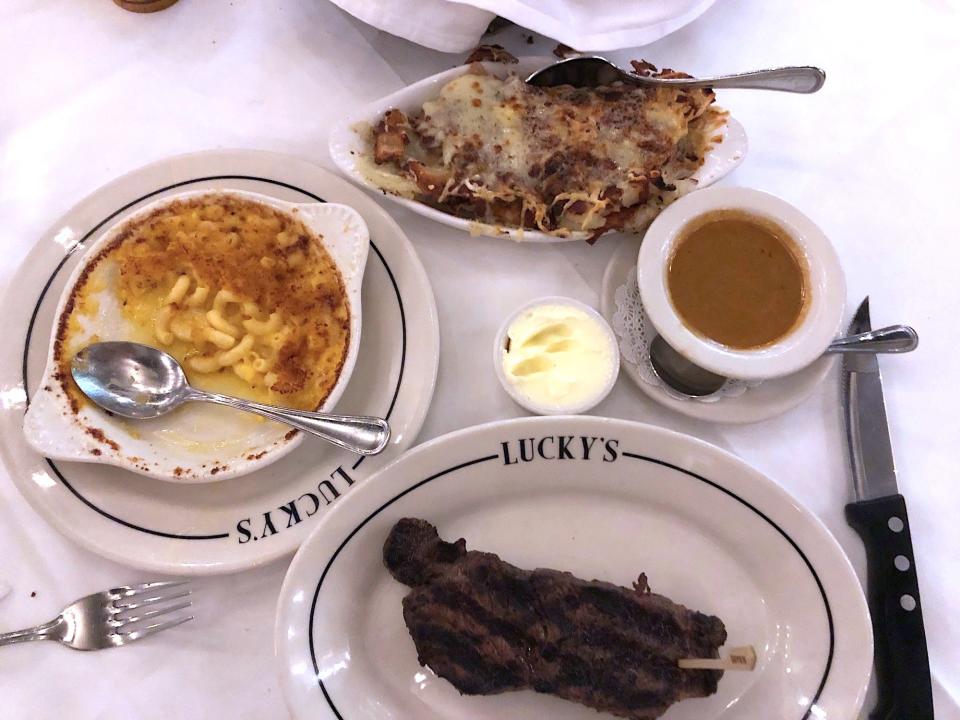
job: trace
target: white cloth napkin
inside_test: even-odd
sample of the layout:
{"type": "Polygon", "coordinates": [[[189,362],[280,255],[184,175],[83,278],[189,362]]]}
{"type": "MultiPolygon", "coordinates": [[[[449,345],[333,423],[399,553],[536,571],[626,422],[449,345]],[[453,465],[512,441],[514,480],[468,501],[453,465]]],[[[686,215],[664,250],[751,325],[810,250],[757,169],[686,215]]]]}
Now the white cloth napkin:
{"type": "Polygon", "coordinates": [[[496,14],[466,5],[446,0],[332,0],[337,6],[366,23],[386,32],[443,52],[463,52],[475,46],[496,14]]]}
{"type": "Polygon", "coordinates": [[[383,31],[444,52],[463,52],[475,46],[491,20],[498,14],[523,27],[554,39],[578,50],[608,50],[649,44],[690,22],[708,9],[716,0],[465,0],[459,3],[448,0],[331,0],[337,5],[354,16],[383,31]]]}

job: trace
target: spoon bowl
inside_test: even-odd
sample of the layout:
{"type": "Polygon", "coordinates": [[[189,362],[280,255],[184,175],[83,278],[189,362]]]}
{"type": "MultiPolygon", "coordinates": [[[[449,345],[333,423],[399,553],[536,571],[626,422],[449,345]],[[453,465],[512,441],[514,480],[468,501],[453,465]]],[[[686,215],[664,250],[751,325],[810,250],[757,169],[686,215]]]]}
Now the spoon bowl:
{"type": "Polygon", "coordinates": [[[596,56],[580,56],[559,61],[533,73],[525,80],[528,84],[541,87],[568,85],[581,88],[591,88],[608,86],[617,81],[638,86],[669,86],[683,88],[719,88],[762,89],[805,94],[815,93],[823,86],[826,76],[823,70],[810,66],[785,67],[703,78],[665,78],[636,75],[625,71],[604,58],[596,56]]]}
{"type": "Polygon", "coordinates": [[[250,412],[291,426],[361,455],[375,455],[385,449],[390,437],[390,428],[385,419],[365,416],[338,415],[273,406],[200,390],[191,387],[182,368],[176,359],[162,350],[133,342],[102,342],[92,344],[75,355],[71,364],[71,373],[78,386],[91,401],[107,411],[127,418],[143,420],[162,416],[190,401],[210,402],[250,412]]]}
{"type": "Polygon", "coordinates": [[[667,343],[661,335],[657,335],[650,344],[650,358],[653,369],[658,378],[675,391],[689,398],[697,398],[709,396],[719,391],[727,381],[727,378],[707,370],[691,362],[667,343]]]}
{"type": "Polygon", "coordinates": [[[72,376],[83,393],[103,409],[123,417],[135,419],[152,419],[170,412],[188,399],[191,389],[180,364],[169,354],[141,344],[129,342],[101,342],[86,347],[74,356],[71,366],[72,376]]]}

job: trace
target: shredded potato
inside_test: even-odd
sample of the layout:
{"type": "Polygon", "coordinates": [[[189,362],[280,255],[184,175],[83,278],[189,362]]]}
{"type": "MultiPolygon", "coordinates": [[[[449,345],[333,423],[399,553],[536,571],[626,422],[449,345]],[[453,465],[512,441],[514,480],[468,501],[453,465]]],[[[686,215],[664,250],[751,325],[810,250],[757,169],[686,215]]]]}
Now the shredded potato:
{"type": "MultiPolygon", "coordinates": [[[[725,113],[712,107],[714,95],[707,89],[637,87],[619,84],[604,88],[531,87],[514,75],[503,78],[472,70],[450,81],[419,113],[409,118],[392,108],[377,127],[369,129],[371,156],[359,166],[369,180],[384,189],[461,217],[494,226],[529,228],[560,236],[582,231],[595,237],[612,229],[642,230],[656,211],[693,186],[685,181],[698,169],[724,121],[725,113]]],[[[637,73],[681,76],[671,70],[659,73],[647,63],[633,63],[637,73]]]]}

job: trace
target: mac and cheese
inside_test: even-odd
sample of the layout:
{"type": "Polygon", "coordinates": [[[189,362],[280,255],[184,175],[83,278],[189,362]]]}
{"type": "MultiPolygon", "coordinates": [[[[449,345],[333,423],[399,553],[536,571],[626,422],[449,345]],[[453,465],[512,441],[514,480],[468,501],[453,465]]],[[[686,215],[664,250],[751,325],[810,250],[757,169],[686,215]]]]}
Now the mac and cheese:
{"type": "MultiPolygon", "coordinates": [[[[131,339],[162,348],[181,361],[191,382],[204,389],[240,395],[250,399],[308,409],[318,408],[336,383],[347,352],[350,335],[350,310],[341,275],[319,240],[296,217],[236,196],[211,194],[167,205],[128,225],[91,265],[116,265],[114,284],[131,339]]],[[[84,303],[87,281],[79,281],[73,313],[84,313],[91,303],[84,303]]]]}

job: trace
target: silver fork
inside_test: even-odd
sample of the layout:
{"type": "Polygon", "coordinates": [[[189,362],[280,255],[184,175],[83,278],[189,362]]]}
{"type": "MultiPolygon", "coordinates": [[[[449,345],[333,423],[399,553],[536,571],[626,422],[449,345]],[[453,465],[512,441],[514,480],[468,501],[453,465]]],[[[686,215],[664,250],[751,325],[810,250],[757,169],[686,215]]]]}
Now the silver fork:
{"type": "Polygon", "coordinates": [[[70,604],[53,620],[32,628],[0,634],[0,646],[36,640],[54,640],[78,650],[94,650],[123,645],[192,620],[193,616],[182,615],[148,624],[144,623],[191,606],[191,600],[167,604],[190,596],[190,590],[184,588],[190,581],[178,581],[152,582],[114,588],[84,597],[70,604]]]}

